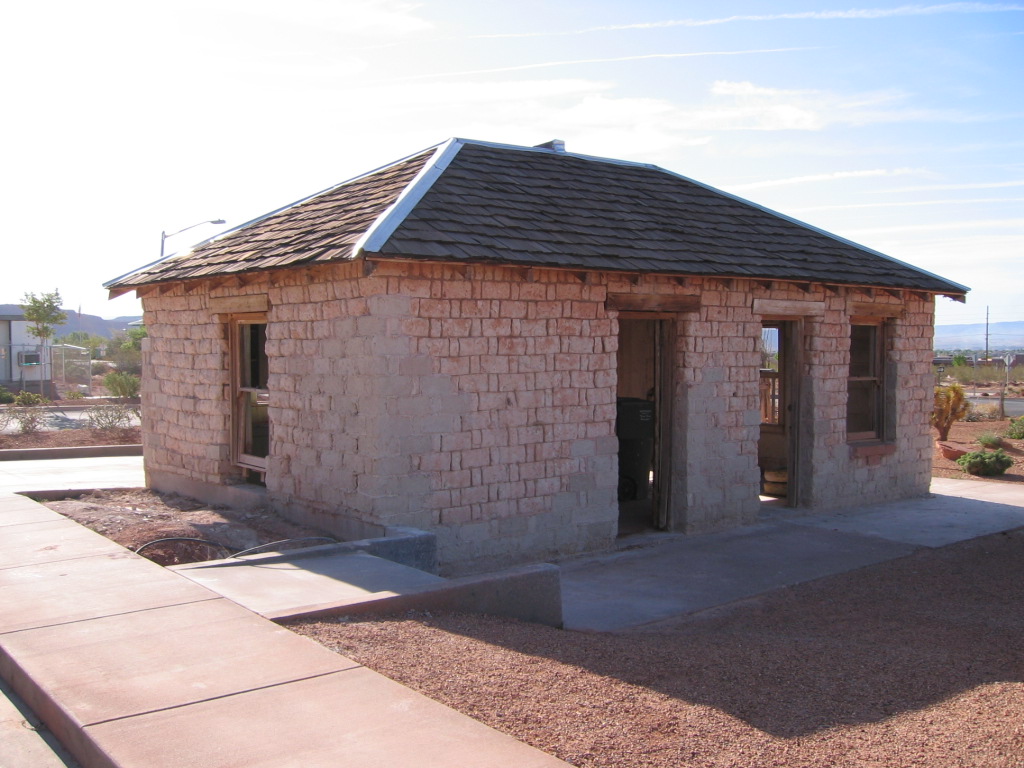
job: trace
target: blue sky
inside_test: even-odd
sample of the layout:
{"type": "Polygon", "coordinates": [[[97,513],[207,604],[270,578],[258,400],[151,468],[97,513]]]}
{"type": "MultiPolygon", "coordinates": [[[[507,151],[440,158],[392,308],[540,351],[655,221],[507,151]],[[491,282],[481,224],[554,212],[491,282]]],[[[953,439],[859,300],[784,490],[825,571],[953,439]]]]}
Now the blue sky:
{"type": "MultiPolygon", "coordinates": [[[[425,0],[419,3],[386,0],[194,1],[155,3],[97,1],[24,3],[7,10],[0,55],[5,68],[3,223],[6,242],[0,303],[19,301],[24,292],[60,289],[67,306],[111,317],[140,311],[132,296],[108,302],[101,283],[158,258],[161,235],[204,220],[225,217],[228,227],[453,136],[525,145],[563,138],[569,151],[653,163],[760,203],[973,288],[966,306],[938,300],[938,323],[974,322],[1024,319],[1024,2],[896,3],[816,0],[763,2],[651,2],[425,0]]],[[[167,241],[170,253],[226,227],[200,226],[167,241]]]]}

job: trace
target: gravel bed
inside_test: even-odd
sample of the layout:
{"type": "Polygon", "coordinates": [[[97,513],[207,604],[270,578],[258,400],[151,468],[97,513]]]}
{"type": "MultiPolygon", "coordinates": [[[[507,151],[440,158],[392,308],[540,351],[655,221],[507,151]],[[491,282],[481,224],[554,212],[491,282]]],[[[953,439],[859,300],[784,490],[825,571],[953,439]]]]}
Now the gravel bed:
{"type": "Polygon", "coordinates": [[[490,617],[452,614],[296,623],[291,628],[470,716],[577,766],[639,767],[698,766],[867,766],[1024,767],[1024,528],[900,559],[621,634],[576,633],[490,617]]]}

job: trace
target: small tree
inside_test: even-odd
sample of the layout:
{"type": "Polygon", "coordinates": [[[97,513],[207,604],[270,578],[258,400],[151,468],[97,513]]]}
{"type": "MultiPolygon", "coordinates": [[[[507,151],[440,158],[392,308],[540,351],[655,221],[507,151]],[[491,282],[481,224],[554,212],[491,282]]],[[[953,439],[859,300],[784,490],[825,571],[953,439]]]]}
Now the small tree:
{"type": "Polygon", "coordinates": [[[23,298],[24,303],[20,305],[25,318],[29,323],[28,329],[29,334],[39,339],[44,346],[53,335],[56,327],[65,323],[67,316],[61,309],[62,300],[58,291],[44,293],[37,297],[35,293],[26,293],[23,298]]]}
{"type": "Polygon", "coordinates": [[[947,440],[952,424],[965,417],[970,409],[970,405],[963,387],[958,384],[952,384],[948,386],[936,386],[934,392],[933,410],[931,416],[931,424],[938,430],[939,440],[947,440]]]}

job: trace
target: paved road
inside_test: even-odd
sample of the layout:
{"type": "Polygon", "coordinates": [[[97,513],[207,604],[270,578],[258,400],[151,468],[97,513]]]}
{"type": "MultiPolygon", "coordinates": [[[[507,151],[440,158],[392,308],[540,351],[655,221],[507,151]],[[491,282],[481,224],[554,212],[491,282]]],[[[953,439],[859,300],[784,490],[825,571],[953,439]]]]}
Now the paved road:
{"type": "MultiPolygon", "coordinates": [[[[1024,415],[1024,398],[1007,398],[1004,402],[1004,411],[1008,417],[1016,418],[1024,415]]],[[[993,397],[968,397],[969,401],[974,405],[993,405],[998,406],[999,402],[998,396],[993,397]]]]}

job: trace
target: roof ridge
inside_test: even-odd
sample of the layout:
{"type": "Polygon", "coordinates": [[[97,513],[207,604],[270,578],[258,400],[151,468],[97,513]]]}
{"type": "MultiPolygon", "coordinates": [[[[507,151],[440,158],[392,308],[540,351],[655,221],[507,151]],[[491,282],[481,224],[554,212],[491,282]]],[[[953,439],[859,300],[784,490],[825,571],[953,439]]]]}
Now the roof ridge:
{"type": "Polygon", "coordinates": [[[350,184],[401,164],[427,152],[434,151],[449,142],[443,142],[412,153],[403,157],[352,177],[255,217],[190,246],[186,250],[177,251],[139,267],[103,283],[103,287],[108,288],[114,284],[135,274],[143,272],[159,264],[183,257],[208,244],[241,230],[266,220],[271,217],[350,184]]]}
{"type": "Polygon", "coordinates": [[[352,258],[357,258],[366,251],[377,252],[422,199],[447,168],[465,143],[462,139],[452,138],[439,145],[435,145],[433,156],[399,194],[395,201],[384,210],[357,240],[352,249],[352,258]]]}

